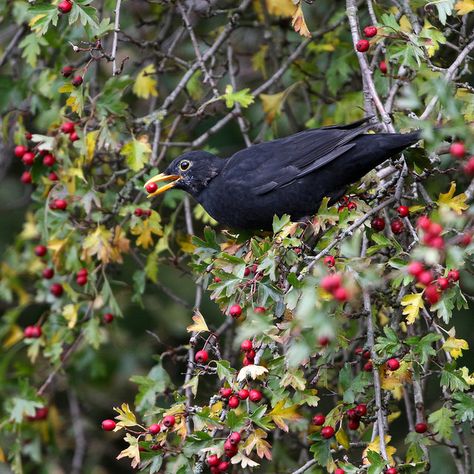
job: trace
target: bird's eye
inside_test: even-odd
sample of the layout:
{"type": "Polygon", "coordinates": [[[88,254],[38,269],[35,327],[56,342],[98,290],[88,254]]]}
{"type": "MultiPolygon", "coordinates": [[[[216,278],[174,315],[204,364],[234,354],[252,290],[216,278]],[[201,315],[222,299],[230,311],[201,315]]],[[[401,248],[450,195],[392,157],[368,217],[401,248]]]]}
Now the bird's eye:
{"type": "Polygon", "coordinates": [[[181,171],[186,171],[190,166],[190,162],[186,160],[184,160],[180,162],[179,167],[181,171]]]}

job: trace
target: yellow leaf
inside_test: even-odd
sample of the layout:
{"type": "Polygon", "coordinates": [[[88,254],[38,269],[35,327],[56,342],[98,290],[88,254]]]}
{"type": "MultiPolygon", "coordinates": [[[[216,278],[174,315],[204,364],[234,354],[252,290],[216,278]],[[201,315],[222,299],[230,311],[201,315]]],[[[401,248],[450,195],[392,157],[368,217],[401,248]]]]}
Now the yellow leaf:
{"type": "Polygon", "coordinates": [[[464,366],[460,368],[460,369],[462,376],[462,377],[466,382],[469,385],[474,385],[474,374],[473,372],[470,376],[469,373],[469,369],[466,367],[464,366]]]}
{"type": "Polygon", "coordinates": [[[85,138],[86,154],[86,162],[89,163],[91,162],[94,156],[94,153],[98,135],[99,135],[99,130],[88,132],[85,138]]]}
{"type": "Polygon", "coordinates": [[[120,408],[116,407],[112,408],[119,414],[115,418],[118,422],[114,431],[117,431],[124,427],[136,426],[137,424],[136,418],[134,414],[130,409],[128,404],[123,403],[120,408]]]}
{"type": "Polygon", "coordinates": [[[269,46],[264,44],[260,46],[259,50],[252,56],[251,60],[253,69],[260,72],[265,78],[267,77],[266,70],[266,57],[268,49],[269,46]]]}
{"type": "Polygon", "coordinates": [[[129,444],[129,447],[125,449],[120,452],[116,459],[118,460],[122,458],[127,457],[132,459],[131,464],[132,468],[136,468],[140,462],[140,453],[139,448],[138,439],[127,433],[123,440],[129,444]]]}
{"type": "Polygon", "coordinates": [[[438,204],[441,206],[446,206],[454,211],[459,215],[468,208],[468,205],[466,204],[467,196],[464,192],[456,196],[454,196],[456,189],[456,183],[453,181],[448,192],[446,193],[441,193],[438,200],[438,204]]]}
{"type": "Polygon", "coordinates": [[[403,315],[407,316],[406,320],[408,324],[413,324],[418,317],[420,310],[424,308],[423,293],[416,293],[414,294],[407,295],[402,298],[401,303],[405,307],[403,310],[403,315]]]}
{"type": "Polygon", "coordinates": [[[69,304],[63,308],[63,310],[62,314],[68,323],[68,328],[72,329],[73,328],[74,328],[77,322],[78,311],[79,305],[69,304]]]}
{"type": "Polygon", "coordinates": [[[455,4],[455,8],[456,10],[458,15],[465,15],[473,11],[474,11],[474,0],[460,0],[455,4]]]}
{"type": "Polygon", "coordinates": [[[266,0],[266,4],[269,14],[277,16],[289,17],[293,15],[295,11],[295,4],[290,0],[266,0]]]}
{"type": "MultiPolygon", "coordinates": [[[[363,452],[363,465],[369,465],[370,463],[367,458],[367,452],[372,451],[380,454],[380,437],[376,436],[374,440],[370,443],[366,447],[363,452]]],[[[394,461],[393,456],[398,449],[388,445],[390,441],[392,436],[386,435],[384,437],[388,459],[391,465],[394,461]]]]}
{"type": "Polygon", "coordinates": [[[294,13],[292,17],[292,26],[296,32],[305,37],[311,37],[311,34],[306,24],[303,12],[300,4],[297,9],[294,13]]]}
{"type": "Polygon", "coordinates": [[[66,239],[53,239],[49,241],[47,245],[48,249],[52,251],[52,258],[54,264],[55,262],[55,265],[59,264],[60,259],[62,254],[66,249],[66,248],[68,241],[68,237],[64,238],[66,239]]]}
{"type": "Polygon", "coordinates": [[[288,399],[283,399],[278,402],[275,406],[268,414],[272,419],[275,424],[281,429],[288,432],[288,427],[285,421],[295,421],[301,419],[301,414],[297,413],[298,405],[293,405],[285,408],[285,405],[288,399]]]}
{"type": "Polygon", "coordinates": [[[255,432],[251,433],[247,438],[244,445],[244,450],[247,455],[250,455],[255,448],[259,458],[264,458],[272,460],[271,445],[266,439],[268,435],[264,430],[258,428],[255,432]]]}
{"type": "Polygon", "coordinates": [[[152,63],[143,68],[139,73],[136,78],[133,88],[133,92],[137,97],[147,99],[151,96],[157,96],[158,94],[156,87],[158,81],[152,76],[157,73],[155,67],[152,63]]]}
{"type": "Polygon", "coordinates": [[[337,431],[336,435],[336,439],[339,444],[343,446],[346,450],[350,450],[350,441],[348,435],[342,428],[337,431]]]}
{"type": "Polygon", "coordinates": [[[89,259],[94,256],[104,263],[117,262],[121,263],[123,261],[122,254],[128,252],[129,248],[129,240],[124,237],[122,229],[117,225],[113,233],[102,225],[99,225],[96,230],[88,235],[83,241],[82,248],[83,249],[81,258],[85,259],[89,259]]]}
{"type": "Polygon", "coordinates": [[[138,171],[142,169],[150,158],[152,151],[150,145],[146,136],[142,136],[137,139],[133,137],[132,141],[125,144],[122,148],[120,152],[121,155],[124,156],[127,164],[133,171],[138,171]]]}
{"type": "Polygon", "coordinates": [[[407,15],[404,15],[400,18],[399,23],[402,31],[403,31],[407,33],[411,33],[412,31],[412,27],[410,22],[406,16],[407,15]]]}
{"type": "Polygon", "coordinates": [[[195,314],[192,317],[192,321],[193,319],[194,323],[188,326],[187,329],[188,332],[200,332],[204,331],[209,332],[209,329],[203,316],[199,310],[196,310],[195,314]]]}
{"type": "Polygon", "coordinates": [[[393,391],[396,399],[400,399],[403,395],[402,389],[404,384],[412,381],[411,365],[403,360],[401,360],[400,367],[397,371],[381,370],[380,372],[382,388],[385,390],[389,390],[393,391]]]}
{"type": "Polygon", "coordinates": [[[255,379],[264,374],[268,372],[268,371],[269,370],[262,366],[252,364],[242,368],[239,372],[237,379],[239,382],[244,381],[249,377],[253,379],[255,379]]]}
{"type": "Polygon", "coordinates": [[[12,326],[7,334],[6,338],[3,342],[2,346],[4,349],[8,349],[13,346],[24,338],[23,331],[21,327],[16,324],[12,326]]]}
{"type": "Polygon", "coordinates": [[[260,94],[260,98],[262,102],[262,106],[263,110],[266,115],[266,119],[268,123],[272,123],[272,122],[281,112],[282,107],[284,103],[288,96],[299,83],[298,82],[293,84],[283,91],[275,94],[260,94]]]}
{"type": "Polygon", "coordinates": [[[144,220],[138,220],[133,228],[131,228],[131,233],[137,237],[136,244],[146,249],[153,245],[153,239],[152,235],[163,236],[163,230],[161,224],[161,219],[160,215],[156,212],[152,211],[151,215],[148,219],[144,220]]]}
{"type": "Polygon", "coordinates": [[[47,15],[45,14],[37,14],[39,15],[35,15],[29,22],[29,25],[31,29],[40,19],[41,19],[47,15]]]}
{"type": "Polygon", "coordinates": [[[234,456],[232,457],[231,462],[233,464],[241,464],[242,469],[244,469],[247,467],[256,467],[260,464],[256,462],[246,456],[241,452],[239,452],[234,456]]]}
{"type": "Polygon", "coordinates": [[[180,248],[183,252],[192,254],[196,248],[196,247],[192,242],[192,236],[190,235],[185,235],[181,234],[177,236],[176,240],[180,247],[180,248]]]}
{"type": "Polygon", "coordinates": [[[74,90],[74,86],[72,84],[68,83],[61,86],[58,91],[61,93],[70,93],[74,90]]]}
{"type": "Polygon", "coordinates": [[[467,341],[463,339],[457,339],[451,335],[443,344],[442,348],[450,353],[453,358],[456,359],[462,356],[462,350],[468,350],[469,346],[467,341]]]}
{"type": "Polygon", "coordinates": [[[35,218],[32,212],[28,211],[26,215],[26,221],[24,222],[22,231],[20,235],[21,239],[26,240],[34,239],[39,236],[39,232],[36,223],[35,218]]]}

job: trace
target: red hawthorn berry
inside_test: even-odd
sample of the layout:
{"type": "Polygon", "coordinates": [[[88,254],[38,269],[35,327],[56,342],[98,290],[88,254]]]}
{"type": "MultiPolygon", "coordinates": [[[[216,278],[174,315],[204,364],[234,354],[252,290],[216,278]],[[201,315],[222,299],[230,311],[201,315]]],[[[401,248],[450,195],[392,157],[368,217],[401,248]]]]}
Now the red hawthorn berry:
{"type": "Polygon", "coordinates": [[[54,276],[54,269],[52,268],[45,268],[42,273],[43,278],[48,279],[52,279],[54,276]]]}
{"type": "Polygon", "coordinates": [[[208,361],[209,357],[208,352],[205,350],[199,350],[195,355],[195,361],[200,364],[204,364],[208,361]]]}
{"type": "Polygon", "coordinates": [[[222,397],[228,399],[232,394],[233,393],[231,388],[224,388],[224,387],[220,389],[219,393],[221,396],[222,397]]]}
{"type": "Polygon", "coordinates": [[[333,295],[336,300],[340,302],[344,302],[348,300],[349,296],[348,291],[343,287],[339,287],[334,291],[333,295]]]}
{"type": "Polygon", "coordinates": [[[226,472],[230,466],[230,463],[227,461],[221,461],[217,467],[219,472],[226,472]]]}
{"type": "Polygon", "coordinates": [[[459,270],[455,269],[453,269],[449,271],[447,277],[449,281],[455,282],[459,281],[460,277],[460,273],[459,270]]]}
{"type": "Polygon", "coordinates": [[[152,194],[153,193],[158,189],[158,185],[156,183],[152,182],[152,183],[147,184],[145,188],[148,194],[152,194]]]}
{"type": "Polygon", "coordinates": [[[106,324],[110,324],[114,319],[114,315],[111,313],[105,313],[102,318],[104,323],[106,324]]]}
{"type": "Polygon", "coordinates": [[[60,297],[63,293],[63,286],[59,283],[55,283],[51,285],[50,292],[53,296],[58,297],[60,297]]]}
{"type": "Polygon", "coordinates": [[[318,338],[318,343],[322,346],[324,347],[330,344],[331,341],[329,337],[325,336],[322,336],[318,338]]]}
{"type": "Polygon", "coordinates": [[[54,209],[59,210],[65,210],[67,207],[67,201],[63,199],[55,199],[54,202],[54,209]]]}
{"type": "Polygon", "coordinates": [[[424,266],[421,262],[417,261],[414,261],[409,264],[407,268],[409,274],[415,277],[417,277],[422,273],[424,272],[424,266]]]}
{"type": "Polygon", "coordinates": [[[229,408],[234,409],[235,409],[239,406],[240,402],[239,398],[236,396],[231,396],[228,401],[228,404],[229,408]]]}
{"type": "Polygon", "coordinates": [[[422,230],[427,231],[429,230],[432,222],[431,221],[429,217],[425,215],[423,215],[419,217],[417,221],[417,226],[422,229],[422,230]]]}
{"type": "Polygon", "coordinates": [[[240,433],[236,432],[234,432],[230,434],[228,438],[231,444],[235,445],[241,442],[241,437],[240,433]]]}
{"type": "Polygon", "coordinates": [[[445,277],[441,277],[437,279],[437,284],[440,289],[440,290],[444,291],[448,289],[450,285],[449,279],[445,277]]]}
{"type": "Polygon", "coordinates": [[[362,357],[365,359],[369,360],[371,357],[371,352],[368,350],[364,350],[362,354],[362,357]]]}
{"type": "Polygon", "coordinates": [[[357,209],[357,205],[354,201],[350,201],[347,205],[347,209],[350,211],[353,211],[357,209]]]}
{"type": "Polygon", "coordinates": [[[376,36],[378,29],[377,31],[377,27],[370,25],[372,26],[369,26],[365,27],[363,31],[365,36],[369,38],[376,36]]]}
{"type": "Polygon", "coordinates": [[[206,460],[206,462],[209,467],[216,466],[220,463],[220,459],[217,455],[213,454],[215,455],[210,455],[206,460]]]}
{"type": "Polygon", "coordinates": [[[325,416],[322,414],[315,414],[312,419],[312,423],[317,426],[323,426],[325,422],[325,416]]]}
{"type": "Polygon", "coordinates": [[[30,339],[35,339],[40,338],[42,334],[42,330],[40,326],[32,325],[26,326],[23,333],[25,338],[30,339]]]}
{"type": "Polygon", "coordinates": [[[342,281],[342,277],[338,274],[331,274],[333,275],[328,275],[322,278],[320,286],[326,291],[331,293],[338,289],[340,286],[341,288],[342,281]]]}
{"type": "Polygon", "coordinates": [[[468,159],[463,168],[465,174],[469,176],[473,176],[474,174],[474,156],[473,156],[468,159]]]}
{"type": "Polygon", "coordinates": [[[460,245],[465,246],[467,246],[471,244],[472,240],[472,235],[469,233],[465,233],[461,235],[460,241],[460,245]]]}
{"type": "Polygon", "coordinates": [[[391,229],[393,233],[397,235],[398,234],[402,233],[404,229],[404,225],[402,221],[400,219],[396,219],[391,222],[391,229]]]}
{"type": "Polygon", "coordinates": [[[253,389],[251,391],[250,389],[249,398],[251,402],[257,403],[261,401],[263,397],[262,393],[259,390],[253,389]]]}
{"type": "Polygon", "coordinates": [[[367,52],[369,50],[370,46],[370,44],[368,40],[362,39],[356,43],[356,50],[361,53],[367,52]]]}
{"type": "Polygon", "coordinates": [[[148,429],[149,433],[153,435],[159,434],[161,430],[161,426],[159,424],[155,423],[151,425],[150,425],[148,429]]]}
{"type": "Polygon", "coordinates": [[[433,236],[437,236],[440,235],[443,230],[443,228],[439,223],[431,222],[428,229],[427,228],[427,232],[433,236]]]}
{"type": "Polygon", "coordinates": [[[32,138],[32,133],[31,133],[27,131],[27,133],[26,131],[24,135],[26,139],[27,140],[31,140],[32,138]]]}
{"type": "Polygon", "coordinates": [[[400,362],[395,358],[390,358],[386,363],[387,368],[392,371],[394,371],[398,370],[400,366],[400,362]]]}
{"type": "Polygon", "coordinates": [[[381,217],[376,217],[372,219],[371,224],[372,229],[373,229],[378,232],[383,231],[385,227],[385,220],[381,217]]]}
{"type": "Polygon", "coordinates": [[[336,468],[334,472],[334,474],[345,474],[345,473],[344,469],[340,468],[336,468]]]}
{"type": "Polygon", "coordinates": [[[246,267],[244,271],[244,275],[245,277],[250,275],[251,271],[252,270],[248,267],[246,267]]]}
{"type": "Polygon", "coordinates": [[[159,444],[154,444],[151,446],[151,450],[153,451],[157,451],[160,450],[162,446],[159,444]]]}
{"type": "Polygon", "coordinates": [[[114,430],[116,426],[116,422],[115,421],[110,419],[105,419],[107,420],[103,420],[101,425],[103,430],[106,431],[112,431],[114,430]]]}
{"type": "Polygon", "coordinates": [[[32,182],[32,176],[30,172],[28,171],[24,171],[21,176],[20,179],[22,183],[27,184],[31,184],[32,182]]]}
{"type": "Polygon", "coordinates": [[[439,236],[432,236],[428,234],[424,236],[423,243],[433,248],[438,249],[443,249],[445,244],[444,241],[443,237],[439,236]]]}
{"type": "Polygon", "coordinates": [[[253,360],[249,359],[246,355],[243,359],[242,364],[244,366],[252,365],[253,364],[253,360]]]}
{"type": "Polygon", "coordinates": [[[255,350],[252,349],[247,352],[246,356],[249,360],[253,361],[256,355],[256,354],[255,350]]]}
{"type": "Polygon", "coordinates": [[[373,368],[373,364],[372,361],[369,361],[365,363],[363,367],[363,370],[367,372],[372,372],[373,368]]]}
{"type": "Polygon", "coordinates": [[[252,341],[248,340],[244,340],[241,344],[241,350],[245,352],[249,351],[253,349],[253,346],[252,341]]]}
{"type": "Polygon", "coordinates": [[[218,466],[211,466],[210,469],[210,473],[213,474],[220,474],[220,472],[218,468],[218,466]]]}
{"type": "Polygon", "coordinates": [[[77,276],[88,276],[88,272],[87,268],[82,268],[77,271],[77,276]]]}
{"type": "Polygon", "coordinates": [[[76,278],[76,283],[81,286],[85,286],[86,285],[88,280],[87,276],[79,275],[76,278]]]}
{"type": "Polygon", "coordinates": [[[424,294],[424,297],[429,303],[431,305],[438,303],[441,298],[440,290],[438,286],[433,284],[431,284],[426,287],[424,294]]]}
{"type": "Polygon", "coordinates": [[[138,217],[141,217],[143,214],[143,209],[139,208],[136,208],[134,211],[134,215],[138,217]]]}
{"type": "Polygon", "coordinates": [[[237,394],[240,399],[242,400],[246,400],[249,396],[249,391],[246,389],[240,389],[237,394]]]}
{"type": "Polygon", "coordinates": [[[450,153],[452,157],[460,159],[464,158],[466,151],[465,146],[463,142],[455,142],[451,144],[450,149],[450,153]]]}
{"type": "Polygon", "coordinates": [[[41,149],[40,151],[39,149],[39,154],[40,156],[44,156],[48,154],[49,152],[49,151],[45,149],[41,149]]]}
{"type": "Polygon", "coordinates": [[[47,252],[47,247],[43,245],[38,245],[34,248],[34,252],[36,256],[41,257],[45,256],[47,252]]]}
{"type": "Polygon", "coordinates": [[[110,324],[114,319],[114,315],[111,313],[105,313],[102,317],[102,322],[103,320],[105,324],[110,324]]]}
{"type": "Polygon", "coordinates": [[[213,280],[215,284],[216,283],[220,283],[222,281],[221,278],[220,278],[216,276],[215,276],[213,280]]]}
{"type": "Polygon", "coordinates": [[[367,408],[366,404],[365,404],[361,403],[363,404],[358,404],[355,409],[355,413],[356,412],[358,416],[362,417],[366,415],[367,413],[367,408]]]}
{"type": "Polygon", "coordinates": [[[56,173],[55,172],[51,172],[50,174],[49,172],[48,179],[51,181],[57,181],[58,179],[58,177],[56,173]]]}
{"type": "Polygon", "coordinates": [[[379,70],[380,70],[382,74],[386,74],[388,71],[388,67],[386,62],[384,61],[380,61],[379,66],[379,70]]]}
{"type": "Polygon", "coordinates": [[[408,206],[401,205],[397,208],[397,212],[400,217],[403,218],[408,216],[410,212],[408,206]]]}
{"type": "Polygon", "coordinates": [[[62,14],[66,14],[70,12],[72,10],[73,4],[68,0],[62,0],[58,5],[58,9],[62,14]]]}
{"type": "Polygon", "coordinates": [[[69,139],[71,142],[75,142],[75,141],[79,140],[79,135],[75,132],[71,132],[73,133],[69,134],[69,139]]]}
{"type": "Polygon", "coordinates": [[[426,432],[428,428],[427,424],[424,422],[420,422],[415,425],[415,431],[420,434],[422,434],[426,432]]]}
{"type": "Polygon", "coordinates": [[[25,155],[24,154],[28,152],[28,148],[26,146],[22,145],[17,145],[14,149],[14,153],[17,158],[21,158],[25,155]]]}
{"type": "Polygon", "coordinates": [[[35,417],[34,415],[35,420],[43,420],[47,418],[49,411],[48,407],[40,407],[35,409],[35,417]]]}
{"type": "Polygon", "coordinates": [[[236,319],[240,317],[242,313],[242,308],[239,304],[235,304],[231,306],[229,310],[229,313],[231,317],[236,319]]]}
{"type": "Polygon", "coordinates": [[[266,308],[261,306],[259,306],[254,308],[254,312],[258,314],[262,314],[266,312],[266,308]]]}
{"type": "Polygon", "coordinates": [[[234,445],[231,444],[229,440],[226,440],[224,444],[224,451],[226,455],[230,458],[236,455],[238,450],[238,447],[234,445]]]}
{"type": "Polygon", "coordinates": [[[29,151],[25,153],[22,158],[22,162],[23,162],[25,166],[32,166],[34,162],[35,158],[35,154],[29,151]]]}
{"type": "Polygon", "coordinates": [[[360,423],[359,419],[350,419],[348,422],[348,428],[351,430],[356,430],[359,428],[360,424],[360,423]]]}
{"type": "Polygon", "coordinates": [[[398,474],[398,470],[394,467],[391,467],[385,470],[385,474],[398,474]]]}
{"type": "Polygon", "coordinates": [[[63,123],[60,128],[60,131],[66,134],[70,134],[75,131],[75,123],[73,122],[68,121],[63,123]]]}
{"type": "Polygon", "coordinates": [[[61,74],[66,78],[72,75],[74,68],[71,66],[64,66],[61,70],[61,74]]]}
{"type": "Polygon", "coordinates": [[[323,438],[328,439],[332,438],[334,436],[335,432],[334,428],[331,426],[324,426],[321,430],[321,434],[323,438]]]}
{"type": "Polygon", "coordinates": [[[54,165],[56,161],[55,157],[53,155],[49,154],[46,154],[43,159],[43,163],[45,166],[50,167],[54,165]]]}
{"type": "Polygon", "coordinates": [[[433,273],[432,272],[428,270],[424,270],[424,271],[420,273],[417,277],[417,281],[421,284],[425,286],[429,285],[434,279],[433,273]]]}
{"type": "Polygon", "coordinates": [[[323,261],[326,266],[330,268],[335,266],[335,257],[331,255],[327,255],[329,256],[325,256],[323,261]]]}
{"type": "Polygon", "coordinates": [[[71,82],[74,87],[79,87],[83,82],[83,77],[79,75],[73,78],[71,82]]]}
{"type": "Polygon", "coordinates": [[[350,420],[352,419],[359,420],[359,416],[356,411],[355,409],[348,409],[346,413],[346,415],[350,420]]]}
{"type": "Polygon", "coordinates": [[[173,427],[175,425],[176,421],[176,420],[175,416],[171,415],[168,415],[163,418],[163,425],[167,428],[173,427]]]}

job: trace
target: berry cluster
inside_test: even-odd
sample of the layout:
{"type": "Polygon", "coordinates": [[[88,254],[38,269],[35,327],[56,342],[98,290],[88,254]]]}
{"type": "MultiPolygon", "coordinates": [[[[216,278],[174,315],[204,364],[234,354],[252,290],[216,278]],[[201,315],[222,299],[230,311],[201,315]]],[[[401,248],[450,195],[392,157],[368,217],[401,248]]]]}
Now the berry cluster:
{"type": "Polygon", "coordinates": [[[241,345],[241,349],[245,354],[245,356],[243,360],[243,365],[246,366],[250,365],[254,363],[255,355],[256,355],[255,351],[253,347],[252,341],[248,340],[244,340],[241,345]]]}
{"type": "Polygon", "coordinates": [[[349,293],[347,289],[343,285],[343,279],[340,274],[334,273],[326,276],[322,278],[320,285],[324,290],[332,295],[336,300],[340,302],[346,302],[349,298],[349,293]]]}

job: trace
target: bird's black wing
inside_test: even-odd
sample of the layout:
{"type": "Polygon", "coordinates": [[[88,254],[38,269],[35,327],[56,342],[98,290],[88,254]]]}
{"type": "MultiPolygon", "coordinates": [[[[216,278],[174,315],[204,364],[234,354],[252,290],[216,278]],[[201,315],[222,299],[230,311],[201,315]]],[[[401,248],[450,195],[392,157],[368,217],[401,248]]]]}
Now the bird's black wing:
{"type": "Polygon", "coordinates": [[[258,195],[263,195],[277,188],[281,188],[306,175],[324,166],[351,149],[356,144],[351,142],[354,138],[366,132],[371,126],[367,124],[369,117],[352,124],[326,127],[304,131],[291,136],[253,146],[238,152],[229,159],[224,171],[233,169],[234,175],[241,171],[242,176],[251,172],[252,177],[253,191],[258,195]]]}

